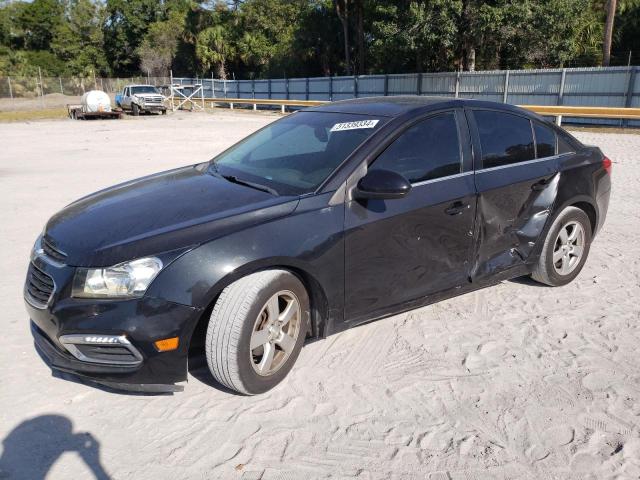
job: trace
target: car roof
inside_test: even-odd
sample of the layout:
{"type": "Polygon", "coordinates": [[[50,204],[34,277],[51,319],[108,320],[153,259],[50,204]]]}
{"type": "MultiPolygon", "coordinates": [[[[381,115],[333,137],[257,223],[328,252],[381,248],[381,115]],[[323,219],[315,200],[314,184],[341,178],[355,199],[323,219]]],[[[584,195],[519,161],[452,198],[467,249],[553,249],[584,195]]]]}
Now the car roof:
{"type": "Polygon", "coordinates": [[[531,112],[512,105],[472,99],[459,99],[448,97],[407,95],[403,96],[390,96],[368,97],[337,101],[304,110],[312,111],[356,114],[376,116],[395,117],[412,112],[418,113],[428,110],[442,108],[452,108],[465,106],[497,109],[532,116],[531,112]]]}

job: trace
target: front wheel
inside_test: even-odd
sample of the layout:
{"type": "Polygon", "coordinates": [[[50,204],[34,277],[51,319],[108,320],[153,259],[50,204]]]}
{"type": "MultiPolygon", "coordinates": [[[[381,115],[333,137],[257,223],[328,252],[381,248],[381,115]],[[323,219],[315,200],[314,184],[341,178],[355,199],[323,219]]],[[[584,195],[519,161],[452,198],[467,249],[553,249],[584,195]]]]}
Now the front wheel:
{"type": "Polygon", "coordinates": [[[140,112],[139,106],[138,105],[134,103],[133,105],[132,103],[132,115],[135,116],[139,116],[140,112]]]}
{"type": "Polygon", "coordinates": [[[258,394],[268,391],[284,379],[297,359],[309,328],[309,298],[305,287],[297,277],[285,270],[268,270],[249,275],[238,280],[224,289],[215,305],[208,324],[205,349],[209,369],[216,380],[227,387],[245,394],[258,394]]]}
{"type": "Polygon", "coordinates": [[[592,233],[590,220],[584,211],[575,207],[567,207],[557,217],[549,230],[539,259],[531,275],[534,280],[552,286],[560,286],[568,284],[579,274],[586,261],[590,248],[592,233]]]}

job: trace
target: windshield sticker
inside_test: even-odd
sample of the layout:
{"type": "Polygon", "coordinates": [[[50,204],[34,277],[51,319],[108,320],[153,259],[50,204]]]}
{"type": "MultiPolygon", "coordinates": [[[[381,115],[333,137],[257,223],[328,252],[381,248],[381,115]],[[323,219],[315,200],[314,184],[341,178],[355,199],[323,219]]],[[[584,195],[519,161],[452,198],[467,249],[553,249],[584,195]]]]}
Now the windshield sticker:
{"type": "Polygon", "coordinates": [[[333,126],[330,131],[332,132],[359,129],[367,129],[374,128],[379,121],[380,120],[364,120],[360,121],[357,121],[341,123],[338,123],[333,126]]]}

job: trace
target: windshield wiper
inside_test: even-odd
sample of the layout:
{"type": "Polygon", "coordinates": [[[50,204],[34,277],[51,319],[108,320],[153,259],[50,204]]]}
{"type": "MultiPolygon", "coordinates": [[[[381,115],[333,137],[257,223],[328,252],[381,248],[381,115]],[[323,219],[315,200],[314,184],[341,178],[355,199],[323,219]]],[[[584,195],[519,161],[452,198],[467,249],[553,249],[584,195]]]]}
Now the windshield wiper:
{"type": "Polygon", "coordinates": [[[275,196],[279,196],[278,192],[272,188],[258,183],[256,183],[241,179],[233,175],[228,175],[218,174],[223,178],[233,183],[243,185],[262,191],[269,193],[275,196]]]}

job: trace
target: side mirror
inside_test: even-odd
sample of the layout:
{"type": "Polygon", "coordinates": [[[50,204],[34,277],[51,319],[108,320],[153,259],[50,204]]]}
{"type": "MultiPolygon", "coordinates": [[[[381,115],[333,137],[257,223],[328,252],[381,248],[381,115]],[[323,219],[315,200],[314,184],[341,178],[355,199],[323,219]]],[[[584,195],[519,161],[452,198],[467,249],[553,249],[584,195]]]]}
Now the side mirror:
{"type": "Polygon", "coordinates": [[[360,199],[398,199],[404,197],[412,188],[408,180],[400,174],[389,170],[370,170],[365,176],[360,179],[355,189],[354,194],[355,198],[360,199]]]}

